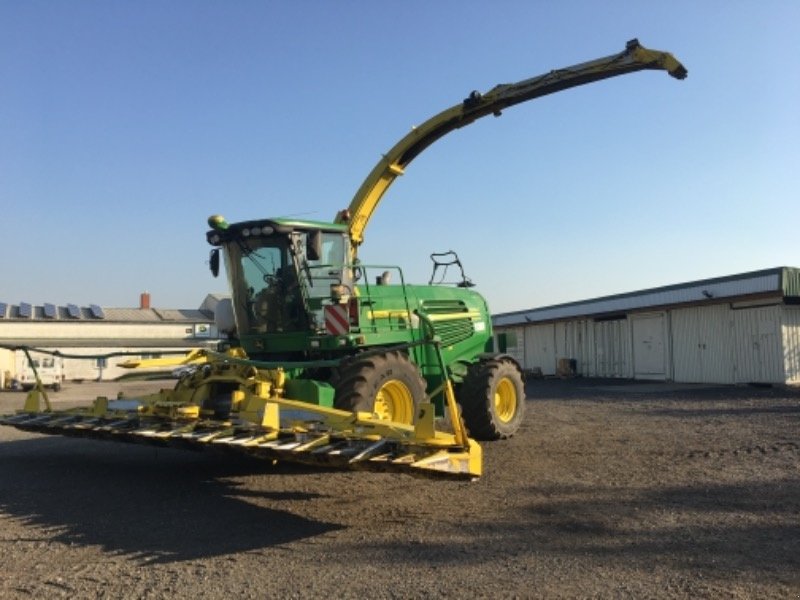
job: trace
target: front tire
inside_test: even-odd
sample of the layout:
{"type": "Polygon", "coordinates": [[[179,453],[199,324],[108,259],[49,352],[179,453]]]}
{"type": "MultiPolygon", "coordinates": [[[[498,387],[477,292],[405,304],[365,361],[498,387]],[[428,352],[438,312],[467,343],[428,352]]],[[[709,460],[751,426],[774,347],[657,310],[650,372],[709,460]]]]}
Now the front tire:
{"type": "Polygon", "coordinates": [[[492,359],[471,365],[467,374],[459,389],[458,401],[462,408],[462,417],[471,436],[476,439],[487,441],[507,438],[515,434],[523,420],[525,409],[525,394],[523,380],[519,369],[516,364],[507,359],[492,359]]]}
{"type": "Polygon", "coordinates": [[[379,419],[412,425],[415,421],[419,404],[425,400],[426,385],[417,368],[404,354],[395,351],[361,358],[355,358],[343,367],[336,388],[334,403],[335,408],[355,412],[368,412],[374,414],[379,419]]]}

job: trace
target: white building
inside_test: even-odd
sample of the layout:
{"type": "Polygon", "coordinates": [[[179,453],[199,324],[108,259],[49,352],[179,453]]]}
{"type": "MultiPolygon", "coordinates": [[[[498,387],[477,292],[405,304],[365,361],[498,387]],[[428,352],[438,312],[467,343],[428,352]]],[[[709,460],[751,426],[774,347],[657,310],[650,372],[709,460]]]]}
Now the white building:
{"type": "Polygon", "coordinates": [[[494,315],[495,334],[507,343],[507,350],[528,370],[554,376],[559,365],[569,364],[577,375],[662,380],[698,383],[749,383],[800,384],[800,269],[781,267],[765,270],[674,285],[552,306],[494,315]]]}
{"type": "Polygon", "coordinates": [[[106,308],[95,305],[83,308],[73,304],[62,305],[46,304],[36,306],[24,302],[14,305],[0,301],[0,388],[10,378],[15,378],[22,364],[27,361],[21,347],[37,348],[85,358],[60,357],[64,380],[110,380],[131,372],[117,365],[125,360],[138,357],[151,358],[162,356],[171,351],[187,351],[198,348],[216,349],[221,337],[214,322],[214,310],[221,297],[209,295],[199,309],[165,309],[151,308],[149,294],[142,294],[139,308],[106,308]],[[102,357],[112,353],[132,353],[132,356],[102,357]]]}

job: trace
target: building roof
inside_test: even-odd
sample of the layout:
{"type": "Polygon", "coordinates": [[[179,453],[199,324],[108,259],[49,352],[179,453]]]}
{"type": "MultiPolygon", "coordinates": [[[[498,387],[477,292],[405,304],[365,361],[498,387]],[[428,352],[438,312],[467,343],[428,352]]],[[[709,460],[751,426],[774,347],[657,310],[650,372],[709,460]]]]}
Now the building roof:
{"type": "Polygon", "coordinates": [[[778,267],[769,269],[654,288],[556,305],[493,315],[493,324],[499,327],[580,317],[591,317],[595,318],[633,311],[638,311],[685,304],[716,303],[737,298],[757,297],[766,295],[800,299],[800,269],[793,267],[778,267]]]}
{"type": "Polygon", "coordinates": [[[213,324],[214,316],[212,311],[200,309],[114,308],[107,308],[96,305],[81,307],[74,304],[58,305],[47,303],[36,305],[24,302],[17,304],[10,304],[0,300],[0,322],[97,322],[130,323],[202,323],[213,324]]]}

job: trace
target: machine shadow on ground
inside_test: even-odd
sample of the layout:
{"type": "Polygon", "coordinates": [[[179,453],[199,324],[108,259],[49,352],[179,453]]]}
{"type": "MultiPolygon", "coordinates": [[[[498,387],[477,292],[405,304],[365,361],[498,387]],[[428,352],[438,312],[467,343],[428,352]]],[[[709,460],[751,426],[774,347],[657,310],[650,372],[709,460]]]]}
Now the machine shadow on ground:
{"type": "Polygon", "coordinates": [[[293,492],[256,494],[240,489],[233,477],[251,475],[281,477],[285,475],[320,471],[293,466],[272,466],[267,463],[243,457],[232,460],[221,455],[58,438],[36,438],[2,443],[0,450],[0,510],[27,527],[41,531],[41,541],[100,546],[107,553],[129,556],[143,562],[171,562],[251,551],[321,535],[342,527],[257,505],[259,500],[303,500],[318,497],[315,493],[293,492]]]}

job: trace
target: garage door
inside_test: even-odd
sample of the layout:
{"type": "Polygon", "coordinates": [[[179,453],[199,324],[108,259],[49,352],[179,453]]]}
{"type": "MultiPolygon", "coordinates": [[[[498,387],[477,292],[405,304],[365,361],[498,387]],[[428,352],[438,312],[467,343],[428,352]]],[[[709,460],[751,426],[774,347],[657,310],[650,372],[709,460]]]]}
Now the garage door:
{"type": "Polygon", "coordinates": [[[705,307],[696,307],[676,310],[671,312],[672,345],[674,372],[674,380],[680,382],[703,383],[735,383],[732,335],[732,318],[730,309],[724,304],[705,307]]]}
{"type": "Polygon", "coordinates": [[[665,313],[650,313],[643,315],[631,316],[633,344],[634,378],[641,379],[665,380],[667,376],[667,352],[665,318],[665,313]]]}

